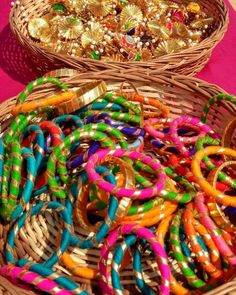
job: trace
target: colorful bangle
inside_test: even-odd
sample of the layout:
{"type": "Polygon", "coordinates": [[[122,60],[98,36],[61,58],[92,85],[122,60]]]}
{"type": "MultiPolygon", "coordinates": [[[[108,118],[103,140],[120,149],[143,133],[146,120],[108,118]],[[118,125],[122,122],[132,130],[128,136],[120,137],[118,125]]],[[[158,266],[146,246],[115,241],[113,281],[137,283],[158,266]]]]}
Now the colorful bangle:
{"type": "Polygon", "coordinates": [[[74,91],[76,95],[73,99],[68,100],[63,103],[57,104],[54,110],[57,116],[76,112],[78,110],[91,103],[95,100],[103,95],[107,92],[107,86],[105,82],[101,80],[96,80],[98,81],[92,81],[84,84],[80,87],[74,91]]]}
{"type": "Polygon", "coordinates": [[[183,211],[179,210],[173,219],[170,230],[170,241],[175,259],[176,259],[181,270],[190,285],[196,288],[200,288],[204,286],[205,282],[197,277],[195,273],[188,265],[186,258],[183,254],[181,247],[181,244],[179,235],[180,227],[183,211]]]}
{"type": "Polygon", "coordinates": [[[114,151],[107,149],[106,150],[102,150],[98,152],[94,155],[90,157],[85,167],[86,172],[87,171],[89,179],[96,184],[99,188],[104,190],[119,197],[125,197],[139,199],[145,199],[150,198],[160,193],[164,186],[166,178],[164,172],[163,174],[163,169],[159,163],[155,160],[145,155],[135,151],[130,152],[122,149],[117,149],[114,151]],[[119,157],[127,157],[133,160],[137,160],[139,159],[145,164],[149,165],[155,171],[158,176],[158,180],[155,182],[154,186],[146,189],[137,190],[137,189],[118,188],[115,186],[104,181],[94,170],[96,164],[101,161],[108,156],[119,157]]]}
{"type": "MultiPolygon", "coordinates": [[[[22,148],[22,153],[23,159],[27,160],[26,161],[26,166],[25,168],[27,172],[27,176],[21,196],[18,204],[15,204],[15,207],[10,217],[11,221],[16,219],[22,214],[25,209],[31,198],[31,196],[34,186],[35,179],[37,174],[36,166],[36,162],[33,154],[31,149],[27,148],[22,148]]],[[[9,203],[5,205],[9,208],[10,204],[10,200],[9,203]]]]}
{"type": "MultiPolygon", "coordinates": [[[[78,131],[82,132],[81,133],[80,139],[83,139],[83,135],[84,131],[86,137],[86,132],[90,132],[87,134],[90,134],[93,138],[94,134],[91,132],[95,131],[107,133],[118,141],[118,145],[123,148],[126,149],[128,148],[128,145],[123,136],[122,133],[106,124],[100,123],[98,124],[91,124],[85,125],[82,129],[81,127],[78,131]]],[[[64,148],[64,150],[58,161],[58,171],[61,178],[64,183],[71,181],[71,177],[68,175],[67,170],[66,164],[67,154],[69,154],[70,150],[69,148],[71,147],[73,141],[72,140],[69,147],[64,148]]],[[[112,143],[110,146],[104,144],[106,140],[102,141],[101,139],[102,146],[111,147],[112,147],[112,143]]],[[[72,133],[70,137],[67,137],[71,139],[71,138],[75,141],[74,137],[75,133],[72,133]]],[[[85,158],[86,160],[86,155],[85,158]]],[[[83,159],[84,161],[84,156],[83,159]]]]}
{"type": "Polygon", "coordinates": [[[192,172],[195,177],[197,182],[203,191],[209,196],[213,198],[218,202],[227,206],[231,206],[236,207],[236,201],[235,197],[225,195],[220,191],[214,188],[204,177],[201,171],[200,164],[204,156],[208,156],[213,154],[231,156],[236,159],[236,151],[235,151],[231,149],[214,146],[211,146],[197,152],[193,159],[191,167],[192,168],[192,172]]]}
{"type": "Polygon", "coordinates": [[[188,156],[192,154],[186,148],[184,144],[185,143],[189,144],[190,143],[194,143],[200,137],[206,134],[211,134],[209,135],[214,136],[216,135],[213,131],[209,126],[203,124],[199,119],[190,117],[188,116],[182,116],[184,117],[177,118],[172,121],[170,125],[170,128],[169,135],[172,140],[177,146],[183,155],[188,157],[188,156]],[[183,124],[188,124],[199,127],[199,134],[200,135],[184,139],[184,137],[180,138],[177,133],[177,127],[180,125],[185,125],[183,124]]]}
{"type": "MultiPolygon", "coordinates": [[[[39,126],[44,132],[44,133],[48,132],[50,136],[50,142],[51,140],[50,147],[50,149],[47,145],[46,151],[47,153],[51,153],[53,148],[60,144],[63,141],[64,137],[64,136],[61,129],[56,125],[52,122],[48,121],[44,121],[40,123],[39,122],[39,126]]],[[[47,144],[47,141],[46,142],[47,144]]]]}
{"type": "MultiPolygon", "coordinates": [[[[138,124],[140,123],[141,116],[127,113],[119,112],[113,112],[109,110],[104,110],[111,118],[117,121],[125,122],[129,123],[138,124]]],[[[81,113],[80,111],[76,112],[85,119],[92,115],[99,115],[100,113],[100,111],[88,111],[85,113],[81,113]]]]}
{"type": "MultiPolygon", "coordinates": [[[[155,233],[156,236],[158,241],[164,246],[164,242],[169,228],[174,216],[175,215],[169,215],[169,216],[161,220],[155,233]]],[[[178,282],[172,274],[171,275],[171,282],[170,289],[171,287],[171,292],[176,295],[186,295],[191,294],[191,292],[185,288],[185,287],[178,283],[178,282]]]]}
{"type": "Polygon", "coordinates": [[[45,155],[44,149],[45,145],[45,141],[42,129],[39,126],[35,125],[29,125],[31,126],[27,126],[23,132],[22,137],[22,146],[25,147],[32,148],[32,152],[33,151],[36,163],[36,170],[38,171],[40,165],[41,165],[43,158],[45,155]]]}
{"type": "MultiPolygon", "coordinates": [[[[155,292],[150,288],[148,284],[146,284],[144,279],[142,271],[142,267],[141,254],[138,248],[137,247],[134,251],[133,260],[133,267],[135,276],[136,284],[138,288],[142,293],[143,294],[155,295],[155,292]]],[[[124,241],[122,246],[120,246],[122,250],[124,249],[125,245],[126,243],[127,245],[127,241],[126,239],[124,244],[124,241]]],[[[134,235],[135,239],[137,238],[134,235]]],[[[115,257],[115,254],[114,255],[115,257]]]]}
{"type": "Polygon", "coordinates": [[[75,129],[76,129],[80,128],[84,126],[84,124],[82,120],[79,116],[67,114],[68,115],[63,115],[55,118],[51,121],[53,122],[60,127],[63,131],[65,135],[65,136],[70,135],[67,133],[65,134],[65,130],[61,127],[67,127],[68,124],[73,125],[75,129]]]}
{"type": "Polygon", "coordinates": [[[17,266],[22,267],[42,276],[43,277],[47,278],[56,283],[61,287],[64,288],[70,292],[75,295],[89,295],[87,291],[81,290],[81,288],[75,282],[71,280],[67,277],[61,275],[52,270],[51,268],[45,267],[45,265],[41,264],[34,263],[25,259],[21,259],[17,262],[17,266]]]}
{"type": "Polygon", "coordinates": [[[124,107],[125,108],[130,112],[133,112],[134,114],[139,115],[141,111],[139,108],[136,107],[138,106],[129,101],[128,99],[121,96],[117,96],[116,94],[112,93],[108,93],[104,95],[103,98],[104,99],[110,102],[113,102],[124,107]]]}
{"type": "MultiPolygon", "coordinates": [[[[196,143],[196,150],[198,151],[202,149],[203,149],[204,145],[219,145],[219,141],[214,139],[210,137],[201,137],[203,138],[199,138],[199,139],[196,143]]],[[[234,180],[229,176],[226,174],[222,172],[221,171],[218,175],[219,180],[225,184],[231,186],[232,188],[236,188],[236,180],[234,180]]],[[[202,160],[210,171],[214,169],[216,167],[214,163],[211,161],[209,157],[205,156],[204,156],[202,160]]],[[[220,186],[218,183],[218,187],[223,187],[222,186],[222,185],[220,186]]],[[[223,189],[225,189],[224,186],[223,189]]]]}
{"type": "MultiPolygon", "coordinates": [[[[100,243],[102,241],[109,231],[113,221],[117,218],[121,218],[120,214],[119,203],[117,199],[117,198],[112,195],[111,195],[109,200],[109,204],[107,212],[107,215],[100,227],[93,237],[88,237],[87,239],[83,240],[76,238],[74,244],[79,246],[82,249],[86,249],[91,248],[96,244],[100,243]]],[[[78,194],[78,189],[82,188],[82,183],[87,180],[87,176],[88,175],[84,174],[85,179],[82,182],[78,183],[76,190],[72,191],[73,194],[75,198],[78,194]]],[[[107,172],[107,168],[100,166],[99,165],[99,169],[97,166],[98,171],[102,173],[107,172]]],[[[108,174],[107,177],[112,177],[111,182],[115,183],[114,182],[114,177],[112,174],[108,174]]],[[[122,210],[124,210],[123,207],[122,210]]]]}
{"type": "MultiPolygon", "coordinates": [[[[88,195],[81,193],[83,189],[83,187],[80,188],[80,190],[78,186],[79,194],[78,192],[78,198],[76,204],[76,212],[79,222],[81,222],[83,227],[88,230],[91,231],[97,231],[97,226],[91,226],[91,225],[88,221],[86,214],[86,207],[88,196],[88,195]]],[[[134,174],[130,166],[129,166],[122,160],[118,158],[117,159],[113,158],[114,159],[106,159],[109,164],[113,162],[113,163],[118,164],[121,168],[121,172],[124,176],[123,183],[121,183],[121,185],[127,188],[131,188],[135,185],[134,174]]],[[[112,227],[116,226],[120,219],[124,217],[131,204],[131,199],[126,198],[122,198],[119,202],[119,206],[115,215],[114,219],[111,224],[112,227]]],[[[105,178],[108,174],[106,173],[110,170],[106,171],[105,172],[105,178]]],[[[114,180],[113,182],[110,183],[114,183],[114,180]]]]}
{"type": "Polygon", "coordinates": [[[209,102],[205,106],[203,110],[203,115],[201,117],[201,121],[204,123],[206,123],[208,114],[209,114],[211,108],[215,103],[220,102],[230,102],[234,104],[236,104],[236,100],[235,96],[229,95],[224,93],[220,93],[222,94],[219,94],[210,98],[209,102]]]}
{"type": "MultiPolygon", "coordinates": [[[[169,294],[170,276],[170,269],[168,265],[167,257],[164,248],[156,241],[155,237],[151,231],[145,228],[137,226],[133,224],[128,224],[130,225],[125,225],[112,231],[109,235],[104,246],[102,247],[101,252],[101,257],[99,263],[99,267],[102,278],[100,282],[101,287],[104,293],[108,294],[112,294],[112,289],[107,285],[106,281],[109,276],[105,263],[108,258],[109,251],[108,249],[112,247],[120,236],[120,234],[124,235],[129,234],[136,234],[139,238],[143,238],[147,240],[147,242],[151,245],[154,252],[156,256],[156,260],[161,274],[162,282],[160,286],[160,290],[161,294],[169,294]]],[[[117,269],[113,267],[114,271],[118,271],[117,269]]]]}
{"type": "MultiPolygon", "coordinates": [[[[129,93],[120,91],[118,94],[123,95],[128,101],[132,101],[139,102],[146,105],[151,106],[161,111],[161,115],[164,117],[168,117],[170,112],[168,107],[166,105],[161,103],[160,101],[155,98],[153,98],[145,97],[136,92],[129,93]]],[[[144,112],[144,115],[150,117],[150,112],[144,112]]],[[[152,114],[156,116],[156,113],[152,114]]]]}
{"type": "Polygon", "coordinates": [[[218,248],[223,257],[231,264],[234,265],[236,264],[236,257],[231,250],[227,244],[222,236],[222,232],[217,227],[214,223],[209,216],[208,208],[207,207],[204,203],[205,198],[203,193],[198,193],[195,199],[195,204],[198,211],[200,220],[202,223],[210,233],[211,236],[214,242],[218,248]]]}
{"type": "Polygon", "coordinates": [[[35,286],[33,287],[37,289],[37,290],[45,292],[49,294],[64,295],[68,295],[72,294],[72,293],[64,289],[62,289],[54,282],[47,278],[43,278],[43,277],[33,272],[29,271],[26,269],[14,266],[7,265],[0,268],[0,274],[11,281],[12,283],[18,285],[19,283],[21,287],[26,287],[27,289],[29,285],[35,286]],[[22,285],[22,283],[24,283],[27,285],[22,285]]]}
{"type": "MultiPolygon", "coordinates": [[[[23,159],[22,153],[19,142],[13,141],[11,144],[12,154],[12,158],[7,158],[5,162],[3,167],[2,190],[2,197],[0,209],[0,215],[5,219],[9,219],[11,215],[17,204],[17,200],[19,195],[20,189],[20,183],[19,179],[21,179],[21,170],[23,159]],[[9,179],[10,181],[10,187],[9,184],[9,179]]],[[[33,155],[29,160],[34,160],[33,155]]],[[[34,176],[34,170],[33,173],[34,176]]],[[[31,180],[34,181],[34,179],[31,180]]]]}
{"type": "Polygon", "coordinates": [[[68,87],[59,80],[60,79],[49,77],[43,77],[45,78],[40,78],[28,84],[25,90],[19,95],[18,100],[21,104],[14,107],[11,112],[14,116],[18,115],[19,113],[23,113],[31,111],[39,110],[41,108],[46,108],[44,107],[55,105],[67,100],[70,100],[76,97],[76,93],[72,91],[68,91],[68,87]],[[54,96],[38,100],[32,101],[27,103],[23,103],[28,95],[33,92],[35,86],[38,86],[47,83],[53,83],[61,88],[65,92],[58,95],[54,95],[54,96]]]}
{"type": "Polygon", "coordinates": [[[185,232],[189,241],[190,242],[192,251],[194,252],[199,262],[204,270],[208,273],[209,273],[212,278],[216,278],[222,277],[223,273],[219,270],[210,262],[208,257],[203,250],[202,247],[198,241],[197,236],[193,223],[193,204],[189,203],[183,215],[183,221],[185,232]]]}
{"type": "Polygon", "coordinates": [[[33,207],[30,211],[30,216],[28,211],[27,215],[26,212],[21,215],[17,222],[14,226],[12,230],[9,232],[6,245],[6,258],[7,262],[13,264],[16,262],[13,254],[13,250],[15,242],[15,236],[23,226],[29,216],[31,217],[45,211],[47,209],[51,209],[57,212],[61,215],[63,222],[64,227],[63,227],[61,243],[59,248],[56,253],[53,253],[51,257],[46,261],[44,263],[45,267],[51,267],[59,260],[59,256],[68,248],[70,241],[72,226],[72,220],[68,210],[61,204],[56,202],[41,202],[33,207]]]}
{"type": "MultiPolygon", "coordinates": [[[[236,228],[230,221],[221,209],[219,205],[213,200],[210,199],[207,203],[211,217],[212,217],[217,225],[222,229],[232,233],[236,231],[236,228]]],[[[218,167],[211,171],[211,172],[208,177],[208,179],[209,183],[214,187],[212,188],[216,188],[216,183],[218,176],[225,167],[233,165],[236,165],[236,161],[227,161],[229,162],[225,162],[218,167]]]]}
{"type": "MultiPolygon", "coordinates": [[[[71,145],[75,142],[84,138],[92,138],[102,142],[103,147],[114,147],[112,140],[103,133],[99,131],[93,131],[89,125],[83,126],[83,128],[76,130],[68,136],[66,137],[65,141],[56,147],[53,152],[50,156],[48,160],[47,168],[47,172],[48,182],[50,189],[55,196],[59,198],[66,198],[66,194],[63,187],[60,187],[55,177],[57,162],[59,165],[59,171],[60,177],[65,181],[63,182],[68,182],[70,179],[67,174],[66,161],[67,155],[69,152],[71,145]],[[62,156],[62,151],[65,152],[62,156]]],[[[118,132],[118,139],[120,135],[118,132]]]]}
{"type": "Polygon", "coordinates": [[[212,263],[216,266],[217,269],[222,269],[221,262],[220,252],[219,251],[212,239],[207,230],[198,220],[194,219],[193,222],[194,227],[195,229],[200,235],[203,239],[209,250],[210,255],[212,263]]]}

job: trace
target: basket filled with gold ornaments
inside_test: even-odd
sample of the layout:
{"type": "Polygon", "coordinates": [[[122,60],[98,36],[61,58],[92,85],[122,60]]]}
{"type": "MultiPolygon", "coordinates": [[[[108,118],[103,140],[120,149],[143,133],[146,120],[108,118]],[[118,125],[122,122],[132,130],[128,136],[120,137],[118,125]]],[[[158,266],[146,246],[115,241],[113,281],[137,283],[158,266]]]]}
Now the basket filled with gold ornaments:
{"type": "Polygon", "coordinates": [[[228,11],[223,0],[214,0],[190,2],[189,0],[180,1],[174,0],[39,0],[18,0],[13,5],[10,17],[11,29],[23,46],[47,64],[52,64],[56,66],[69,66],[84,72],[88,70],[125,69],[132,69],[139,68],[147,70],[165,69],[173,70],[182,74],[193,75],[201,70],[208,61],[214,48],[223,37],[228,25],[228,11]]]}

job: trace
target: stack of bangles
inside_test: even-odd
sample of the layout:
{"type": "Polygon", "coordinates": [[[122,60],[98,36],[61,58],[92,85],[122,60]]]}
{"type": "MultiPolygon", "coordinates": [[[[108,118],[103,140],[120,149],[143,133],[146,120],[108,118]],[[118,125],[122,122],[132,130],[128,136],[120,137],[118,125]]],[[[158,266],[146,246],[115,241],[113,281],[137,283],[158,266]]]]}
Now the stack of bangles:
{"type": "MultiPolygon", "coordinates": [[[[226,100],[236,105],[236,97],[220,94],[212,98],[204,108],[201,119],[186,114],[180,117],[173,117],[170,109],[156,98],[142,96],[130,83],[128,93],[123,83],[118,91],[108,91],[106,83],[100,80],[84,83],[81,87],[70,88],[55,77],[43,77],[29,84],[19,96],[17,104],[12,110],[13,119],[9,127],[3,131],[0,141],[0,187],[1,193],[0,214],[5,223],[11,223],[5,246],[5,264],[0,267],[0,275],[18,287],[41,294],[67,295],[72,294],[91,294],[77,282],[92,282],[91,287],[96,286],[95,294],[121,295],[131,291],[134,284],[136,294],[202,294],[232,279],[236,274],[236,225],[233,216],[236,211],[236,154],[234,132],[236,128],[236,119],[228,122],[223,133],[219,135],[207,122],[208,113],[214,104],[226,100]],[[29,253],[41,253],[42,258],[40,263],[33,257],[24,256],[24,251],[17,251],[22,236],[27,239],[21,232],[25,228],[32,233],[31,225],[40,229],[36,215],[42,220],[50,213],[50,227],[55,226],[56,245],[49,255],[44,255],[42,249],[31,249],[32,243],[27,246],[29,253]],[[34,91],[34,87],[46,83],[53,83],[62,91],[50,97],[28,102],[27,97],[34,91]],[[130,267],[129,280],[125,276],[125,270],[130,267]],[[89,250],[97,252],[97,256],[89,255],[89,250]]],[[[45,234],[48,219],[45,220],[41,235],[45,234]]],[[[34,242],[44,237],[34,237],[34,242]]]]}

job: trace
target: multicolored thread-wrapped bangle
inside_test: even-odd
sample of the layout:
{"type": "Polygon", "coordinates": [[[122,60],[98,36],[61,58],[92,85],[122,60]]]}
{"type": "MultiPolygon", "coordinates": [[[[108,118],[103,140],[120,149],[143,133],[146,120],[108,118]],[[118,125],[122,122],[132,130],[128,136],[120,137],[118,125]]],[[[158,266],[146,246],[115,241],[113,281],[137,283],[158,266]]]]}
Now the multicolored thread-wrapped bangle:
{"type": "Polygon", "coordinates": [[[159,244],[155,238],[154,234],[149,230],[145,228],[137,226],[133,224],[128,224],[130,225],[125,225],[115,229],[110,233],[105,244],[101,250],[101,257],[99,263],[99,268],[103,279],[99,281],[103,292],[108,294],[112,294],[112,290],[107,284],[104,279],[109,277],[105,263],[108,258],[109,248],[111,248],[120,236],[120,234],[124,235],[128,234],[132,234],[136,235],[140,238],[145,238],[152,248],[155,254],[156,260],[160,270],[162,282],[160,286],[160,292],[164,295],[169,294],[170,276],[170,269],[168,265],[167,255],[166,254],[164,248],[159,244]]]}
{"type": "Polygon", "coordinates": [[[62,218],[63,222],[62,238],[58,251],[52,254],[52,255],[48,260],[44,262],[45,267],[52,267],[59,259],[61,255],[68,247],[70,242],[72,227],[72,220],[71,216],[68,211],[62,204],[55,202],[41,202],[33,207],[30,211],[30,215],[25,212],[17,221],[17,222],[13,228],[9,233],[7,240],[6,247],[6,258],[7,262],[13,264],[16,262],[13,254],[13,250],[15,243],[15,236],[21,228],[22,228],[26,221],[27,217],[31,217],[35,215],[45,211],[47,209],[51,209],[60,214],[62,218]]]}
{"type": "Polygon", "coordinates": [[[175,259],[176,259],[180,268],[182,272],[185,276],[187,280],[190,285],[196,288],[200,288],[204,286],[205,282],[201,279],[197,277],[195,273],[189,266],[187,262],[186,258],[183,254],[181,247],[181,244],[179,234],[179,230],[181,222],[183,211],[179,210],[176,214],[171,224],[170,231],[170,241],[175,259]]]}
{"type": "Polygon", "coordinates": [[[163,174],[163,169],[159,163],[154,159],[150,158],[150,157],[135,151],[130,152],[122,149],[117,149],[114,151],[107,149],[98,152],[94,155],[90,157],[85,167],[86,170],[91,181],[93,181],[99,188],[104,190],[119,197],[125,197],[137,199],[145,199],[150,198],[159,194],[164,187],[166,178],[164,172],[163,174]],[[158,179],[155,183],[153,187],[148,188],[139,190],[135,189],[119,188],[113,185],[108,183],[101,178],[94,170],[96,164],[101,161],[108,156],[117,157],[125,157],[129,158],[133,160],[141,160],[145,164],[149,165],[154,170],[158,177],[158,179]]]}
{"type": "Polygon", "coordinates": [[[207,207],[204,203],[205,197],[203,193],[198,193],[194,201],[195,201],[196,208],[198,211],[200,220],[209,232],[213,240],[218,248],[220,252],[223,256],[230,264],[235,265],[236,265],[236,257],[222,236],[222,231],[217,227],[209,216],[208,208],[207,207]]]}
{"type": "Polygon", "coordinates": [[[209,260],[209,258],[205,253],[202,248],[202,247],[198,241],[197,236],[193,223],[194,216],[192,210],[193,212],[193,205],[194,204],[190,203],[185,210],[183,216],[183,221],[185,232],[189,241],[190,242],[192,251],[194,252],[203,269],[208,273],[209,273],[212,278],[216,278],[222,277],[223,274],[222,271],[217,269],[209,260]]]}
{"type": "Polygon", "coordinates": [[[50,268],[46,267],[42,264],[35,263],[27,260],[25,259],[20,259],[17,263],[18,266],[23,267],[44,277],[47,278],[56,283],[61,287],[64,288],[70,292],[75,295],[89,295],[87,291],[81,290],[81,288],[75,282],[71,280],[67,277],[60,274],[59,274],[50,268]]]}
{"type": "Polygon", "coordinates": [[[213,198],[218,202],[227,206],[231,206],[236,207],[236,198],[231,196],[228,196],[224,194],[220,191],[214,188],[204,177],[201,171],[201,169],[200,164],[204,156],[215,155],[221,155],[230,156],[234,158],[236,158],[236,151],[232,149],[224,148],[215,146],[211,146],[197,152],[193,159],[191,167],[192,167],[192,172],[195,177],[196,177],[196,181],[204,192],[209,196],[213,198]]]}
{"type": "Polygon", "coordinates": [[[23,268],[9,265],[7,265],[0,268],[0,274],[6,278],[10,279],[11,282],[17,285],[19,284],[21,287],[25,287],[24,286],[28,289],[29,285],[32,285],[37,290],[45,292],[48,294],[63,295],[71,295],[72,293],[66,290],[61,288],[53,281],[52,281],[48,278],[44,278],[41,276],[35,273],[23,268]],[[27,284],[25,285],[21,284],[23,283],[27,284]]]}

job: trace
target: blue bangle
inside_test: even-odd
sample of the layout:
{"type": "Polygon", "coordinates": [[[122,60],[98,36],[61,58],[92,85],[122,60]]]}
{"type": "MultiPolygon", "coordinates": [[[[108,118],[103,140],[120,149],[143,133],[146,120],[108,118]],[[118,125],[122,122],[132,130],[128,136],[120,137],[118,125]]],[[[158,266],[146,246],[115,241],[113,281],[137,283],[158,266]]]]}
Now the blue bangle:
{"type": "Polygon", "coordinates": [[[13,255],[13,250],[15,243],[15,236],[23,226],[25,224],[26,220],[30,212],[30,217],[31,217],[45,211],[46,209],[50,209],[54,210],[60,214],[64,223],[64,226],[62,232],[62,236],[60,244],[59,249],[56,253],[53,253],[51,257],[46,261],[42,264],[46,267],[51,267],[58,262],[60,256],[65,252],[69,245],[71,236],[72,222],[72,217],[68,210],[61,204],[57,202],[42,202],[37,204],[29,211],[22,214],[17,221],[13,228],[9,233],[7,238],[6,249],[5,254],[7,262],[14,264],[16,263],[15,259],[13,255]]]}

